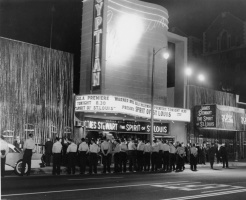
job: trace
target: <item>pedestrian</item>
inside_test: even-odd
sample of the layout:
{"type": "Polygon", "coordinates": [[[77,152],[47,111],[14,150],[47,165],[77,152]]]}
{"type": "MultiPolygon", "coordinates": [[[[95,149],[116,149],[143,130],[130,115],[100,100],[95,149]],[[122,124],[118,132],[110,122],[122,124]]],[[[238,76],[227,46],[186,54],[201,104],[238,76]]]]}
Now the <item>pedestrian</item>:
{"type": "Polygon", "coordinates": [[[183,171],[184,169],[184,162],[185,152],[185,148],[181,145],[183,144],[179,144],[177,148],[177,164],[176,171],[183,171]]]}
{"type": "Polygon", "coordinates": [[[96,175],[97,173],[97,167],[98,159],[97,157],[100,150],[99,146],[96,144],[94,139],[91,139],[91,143],[89,147],[89,153],[90,151],[89,156],[89,174],[92,174],[92,170],[96,175]]]}
{"type": "Polygon", "coordinates": [[[127,156],[127,154],[128,148],[125,140],[123,139],[121,139],[120,148],[120,159],[121,157],[120,162],[120,172],[122,172],[126,173],[127,156]]]}
{"type": "Polygon", "coordinates": [[[85,142],[85,138],[83,138],[82,137],[81,142],[78,148],[80,164],[80,174],[85,174],[86,169],[86,165],[87,157],[89,153],[89,147],[87,143],[85,142]]]}
{"type": "Polygon", "coordinates": [[[51,158],[52,154],[52,150],[53,142],[49,140],[51,139],[49,138],[47,138],[47,141],[45,143],[45,158],[46,166],[50,166],[51,158]]]}
{"type": "Polygon", "coordinates": [[[144,171],[150,171],[150,164],[151,150],[152,149],[149,141],[150,140],[146,140],[146,143],[144,147],[144,171]]]}
{"type": "Polygon", "coordinates": [[[25,142],[23,148],[24,153],[23,157],[21,173],[21,176],[23,176],[25,171],[26,163],[28,166],[27,174],[25,175],[29,176],[31,171],[31,161],[32,155],[35,151],[35,141],[33,139],[33,135],[34,134],[30,133],[27,140],[25,142]]]}
{"type": "Polygon", "coordinates": [[[206,165],[205,161],[206,163],[206,148],[204,142],[202,145],[201,143],[200,149],[201,153],[200,154],[200,164],[202,164],[206,165]]]}
{"type": "Polygon", "coordinates": [[[226,145],[223,143],[220,148],[219,152],[221,157],[222,157],[223,168],[226,168],[224,167],[228,168],[229,167],[228,164],[228,157],[226,145]]]}
{"type": "Polygon", "coordinates": [[[139,139],[139,142],[137,148],[137,160],[138,164],[137,165],[138,167],[138,171],[142,172],[143,171],[144,159],[144,153],[143,155],[145,145],[142,140],[143,139],[139,139]]]}
{"type": "Polygon", "coordinates": [[[67,173],[70,174],[71,174],[72,171],[72,174],[75,174],[75,168],[76,160],[77,148],[78,148],[76,144],[74,143],[72,139],[69,139],[69,142],[70,144],[67,149],[67,152],[66,152],[68,156],[67,159],[68,157],[68,168],[67,173]]]}
{"type": "Polygon", "coordinates": [[[103,165],[103,173],[106,173],[106,169],[108,173],[111,173],[110,164],[111,164],[110,151],[110,144],[105,136],[103,139],[103,143],[102,141],[101,145],[102,161],[103,165]]]}
{"type": "Polygon", "coordinates": [[[158,168],[158,160],[159,146],[156,140],[153,140],[152,147],[151,162],[151,166],[152,164],[151,170],[152,172],[156,172],[158,168]]]}
{"type": "Polygon", "coordinates": [[[176,170],[175,164],[176,162],[176,148],[173,143],[174,142],[171,142],[169,143],[170,147],[170,155],[169,153],[170,161],[170,168],[169,166],[170,171],[172,171],[176,170]]]}
{"type": "Polygon", "coordinates": [[[164,171],[168,171],[169,169],[169,159],[170,147],[166,141],[165,141],[163,145],[163,169],[164,171]]]}
{"type": "Polygon", "coordinates": [[[221,146],[217,141],[215,145],[216,150],[216,154],[217,164],[219,164],[221,160],[220,158],[221,156],[220,155],[220,151],[219,153],[220,147],[221,146]]]}
{"type": "Polygon", "coordinates": [[[6,157],[9,152],[9,149],[8,144],[5,140],[5,138],[3,134],[1,136],[1,177],[4,177],[5,175],[5,169],[6,157]]]}
{"type": "Polygon", "coordinates": [[[190,149],[190,163],[191,169],[192,171],[196,171],[197,169],[197,159],[198,151],[194,143],[190,149]]]}
{"type": "Polygon", "coordinates": [[[213,169],[215,155],[216,153],[216,148],[212,142],[210,149],[209,147],[208,150],[208,156],[210,164],[211,169],[213,169]]]}
{"type": "Polygon", "coordinates": [[[128,144],[129,165],[129,170],[130,172],[137,171],[136,160],[136,150],[137,148],[135,144],[135,140],[133,137],[130,142],[128,144]]]}
{"type": "Polygon", "coordinates": [[[120,142],[117,138],[114,142],[115,142],[115,147],[113,151],[114,159],[114,173],[119,173],[120,171],[120,165],[121,161],[120,152],[120,142]]]}
{"type": "Polygon", "coordinates": [[[62,155],[62,145],[60,141],[59,137],[56,137],[55,142],[52,147],[53,159],[53,167],[52,174],[55,175],[60,175],[60,171],[62,170],[60,170],[62,155]]]}

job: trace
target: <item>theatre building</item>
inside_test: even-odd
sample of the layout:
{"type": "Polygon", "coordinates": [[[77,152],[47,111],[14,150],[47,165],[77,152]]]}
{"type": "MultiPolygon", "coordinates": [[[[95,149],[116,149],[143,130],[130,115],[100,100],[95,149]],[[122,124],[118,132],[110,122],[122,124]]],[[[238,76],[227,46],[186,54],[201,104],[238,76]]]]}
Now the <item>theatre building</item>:
{"type": "Polygon", "coordinates": [[[118,137],[140,137],[144,139],[150,139],[151,99],[154,98],[154,136],[159,137],[170,138],[175,141],[186,142],[186,123],[190,123],[190,110],[185,108],[185,98],[184,86],[186,81],[183,74],[187,59],[187,41],[184,37],[168,32],[168,12],[164,7],[157,5],[136,0],[88,0],[83,2],[81,57],[80,82],[80,94],[76,96],[75,105],[75,134],[77,138],[86,137],[98,137],[99,134],[111,134],[118,137]],[[170,57],[175,66],[174,74],[175,78],[175,86],[171,88],[167,88],[168,61],[163,58],[163,53],[168,50],[171,43],[174,47],[170,57]],[[154,89],[154,96],[151,92],[152,84],[154,89]],[[152,72],[154,72],[153,77],[154,82],[152,82],[152,72]]]}

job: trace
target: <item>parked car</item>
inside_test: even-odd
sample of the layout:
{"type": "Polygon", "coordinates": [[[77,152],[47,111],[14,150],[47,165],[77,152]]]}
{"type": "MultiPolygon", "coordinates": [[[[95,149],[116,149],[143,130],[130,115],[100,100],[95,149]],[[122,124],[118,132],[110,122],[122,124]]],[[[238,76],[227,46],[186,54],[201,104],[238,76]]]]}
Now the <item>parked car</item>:
{"type": "MultiPolygon", "coordinates": [[[[14,170],[14,171],[17,175],[21,175],[22,163],[23,153],[24,155],[23,151],[17,148],[13,145],[8,143],[9,149],[9,153],[7,154],[6,159],[5,170],[8,171],[14,170]]],[[[38,153],[33,153],[31,163],[31,168],[37,168],[44,167],[45,165],[42,158],[43,155],[38,153]]],[[[26,164],[25,173],[26,175],[28,168],[28,167],[26,164]]]]}

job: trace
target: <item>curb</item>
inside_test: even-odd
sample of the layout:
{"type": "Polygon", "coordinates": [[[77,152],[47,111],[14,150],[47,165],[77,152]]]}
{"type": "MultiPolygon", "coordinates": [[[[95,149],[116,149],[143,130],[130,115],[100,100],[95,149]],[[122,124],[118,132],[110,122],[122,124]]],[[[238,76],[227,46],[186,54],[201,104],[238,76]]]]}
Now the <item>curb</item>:
{"type": "MultiPolygon", "coordinates": [[[[47,167],[34,169],[31,170],[31,175],[52,175],[52,166],[47,167]]],[[[246,166],[246,162],[229,162],[229,167],[239,167],[246,166]]],[[[205,165],[201,164],[198,164],[197,166],[198,170],[200,168],[210,168],[210,163],[206,162],[206,164],[205,165]]],[[[66,168],[65,166],[61,166],[61,175],[67,175],[66,168]]],[[[7,171],[6,173],[10,174],[11,176],[15,176],[19,177],[16,175],[15,175],[14,171],[7,171]]],[[[101,174],[103,167],[104,166],[98,166],[98,174],[101,174]]],[[[214,167],[221,167],[222,169],[222,163],[217,164],[216,162],[214,165],[214,167]]],[[[78,166],[76,166],[75,172],[76,170],[76,175],[78,175],[80,170],[78,166]]],[[[185,168],[188,169],[190,168],[190,164],[185,164],[185,168]]],[[[111,167],[112,172],[113,170],[113,167],[111,167]]],[[[87,172],[88,170],[88,166],[86,170],[87,172]]],[[[114,173],[110,173],[112,174],[114,173]]],[[[127,174],[129,174],[128,172],[127,174]]]]}

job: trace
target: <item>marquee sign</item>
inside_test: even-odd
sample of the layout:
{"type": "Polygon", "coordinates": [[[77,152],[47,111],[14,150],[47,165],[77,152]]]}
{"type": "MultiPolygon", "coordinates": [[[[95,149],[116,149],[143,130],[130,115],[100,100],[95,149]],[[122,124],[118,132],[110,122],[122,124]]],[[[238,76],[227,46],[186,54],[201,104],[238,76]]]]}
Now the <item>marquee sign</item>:
{"type": "MultiPolygon", "coordinates": [[[[89,112],[114,113],[118,113],[141,117],[151,119],[151,105],[149,104],[134,100],[129,98],[116,96],[106,95],[80,95],[76,97],[75,108],[75,112],[89,112]]],[[[159,120],[170,120],[177,121],[190,122],[190,110],[188,109],[177,108],[160,106],[154,106],[154,119],[159,120]]]]}
{"type": "Polygon", "coordinates": [[[92,59],[93,57],[92,64],[92,89],[100,89],[101,79],[101,61],[102,43],[103,23],[103,14],[104,0],[94,0],[94,20],[93,33],[94,31],[93,38],[93,46],[92,44],[93,50],[93,54],[92,59]]]}
{"type": "MultiPolygon", "coordinates": [[[[84,123],[87,129],[91,130],[106,131],[129,132],[128,133],[134,132],[149,133],[150,133],[151,129],[151,126],[149,122],[139,122],[131,121],[113,120],[109,120],[93,118],[86,118],[84,123]]],[[[156,133],[161,133],[168,134],[169,132],[169,124],[167,123],[154,123],[154,127],[153,132],[156,133]]]]}

